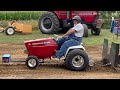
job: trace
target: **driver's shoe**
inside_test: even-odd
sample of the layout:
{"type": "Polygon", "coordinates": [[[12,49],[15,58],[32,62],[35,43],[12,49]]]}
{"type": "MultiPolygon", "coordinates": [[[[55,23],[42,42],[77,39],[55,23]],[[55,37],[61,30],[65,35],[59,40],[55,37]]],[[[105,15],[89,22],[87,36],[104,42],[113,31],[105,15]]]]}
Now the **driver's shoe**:
{"type": "Polygon", "coordinates": [[[65,58],[63,55],[61,58],[57,58],[55,55],[51,57],[51,59],[58,60],[64,60],[65,58]]]}

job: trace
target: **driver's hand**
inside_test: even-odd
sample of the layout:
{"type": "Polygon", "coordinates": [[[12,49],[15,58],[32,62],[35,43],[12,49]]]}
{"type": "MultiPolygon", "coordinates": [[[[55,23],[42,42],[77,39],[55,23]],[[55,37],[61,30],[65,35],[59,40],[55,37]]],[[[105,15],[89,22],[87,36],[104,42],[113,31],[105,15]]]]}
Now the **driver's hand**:
{"type": "Polygon", "coordinates": [[[68,37],[63,35],[62,38],[66,38],[68,37]]]}

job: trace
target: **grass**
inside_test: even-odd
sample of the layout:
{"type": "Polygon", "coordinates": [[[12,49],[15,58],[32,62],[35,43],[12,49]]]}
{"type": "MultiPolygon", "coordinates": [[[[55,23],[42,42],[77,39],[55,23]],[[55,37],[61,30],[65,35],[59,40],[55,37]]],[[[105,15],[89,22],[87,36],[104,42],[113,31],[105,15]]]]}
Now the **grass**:
{"type": "MultiPolygon", "coordinates": [[[[37,39],[52,37],[53,37],[53,35],[43,34],[42,34],[38,28],[38,21],[34,20],[25,20],[21,21],[17,21],[20,22],[25,23],[32,24],[33,28],[33,33],[31,34],[25,34],[27,35],[19,33],[16,33],[12,36],[8,36],[4,34],[6,33],[0,33],[0,43],[4,43],[17,44],[24,44],[24,41],[28,40],[37,39]]],[[[109,29],[102,29],[100,35],[98,36],[91,35],[90,30],[89,31],[89,37],[85,38],[84,36],[83,39],[83,44],[86,45],[102,45],[105,37],[106,38],[109,40],[109,43],[113,42],[113,41],[117,43],[120,43],[120,38],[119,36],[117,40],[117,36],[109,32],[109,29]]],[[[5,22],[7,23],[8,21],[4,21],[5,24],[5,22]]],[[[61,35],[63,34],[58,34],[61,35]]]]}
{"type": "Polygon", "coordinates": [[[83,39],[83,44],[86,45],[102,45],[104,41],[104,38],[108,39],[110,45],[111,42],[120,43],[120,37],[119,35],[117,39],[117,36],[109,31],[109,29],[102,29],[100,35],[98,36],[91,35],[91,34],[89,29],[89,37],[85,38],[84,36],[83,39]]]}
{"type": "Polygon", "coordinates": [[[1,36],[0,40],[0,43],[4,43],[17,44],[24,44],[24,41],[34,39],[44,38],[49,37],[52,35],[41,34],[39,30],[33,30],[33,33],[32,34],[28,34],[16,33],[14,35],[10,36],[5,35],[5,33],[0,33],[0,38],[1,36]]]}

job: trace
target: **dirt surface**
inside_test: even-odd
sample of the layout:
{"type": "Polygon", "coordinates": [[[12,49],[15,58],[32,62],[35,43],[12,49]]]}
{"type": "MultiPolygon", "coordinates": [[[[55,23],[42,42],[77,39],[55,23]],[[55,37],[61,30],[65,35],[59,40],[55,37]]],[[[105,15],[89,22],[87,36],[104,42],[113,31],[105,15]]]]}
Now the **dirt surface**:
{"type": "Polygon", "coordinates": [[[49,60],[45,60],[45,63],[41,64],[37,69],[31,70],[27,68],[24,62],[20,63],[22,62],[16,63],[15,61],[14,63],[12,62],[8,64],[2,64],[2,55],[7,53],[11,54],[12,61],[13,60],[26,60],[24,59],[28,56],[27,55],[23,53],[24,49],[25,49],[24,45],[18,45],[4,44],[0,44],[0,75],[0,79],[118,79],[120,78],[120,74],[116,72],[109,66],[102,66],[101,62],[102,54],[102,46],[85,46],[86,51],[89,56],[90,57],[95,61],[95,65],[90,69],[92,70],[80,71],[71,71],[66,69],[64,65],[64,62],[62,61],[49,60]]]}

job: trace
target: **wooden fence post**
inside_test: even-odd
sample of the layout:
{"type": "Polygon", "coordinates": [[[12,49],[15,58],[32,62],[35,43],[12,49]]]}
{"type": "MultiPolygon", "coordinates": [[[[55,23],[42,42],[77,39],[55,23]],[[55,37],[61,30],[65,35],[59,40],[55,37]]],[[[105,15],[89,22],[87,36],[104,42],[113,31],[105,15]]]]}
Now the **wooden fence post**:
{"type": "Polygon", "coordinates": [[[113,42],[112,41],[110,52],[110,60],[111,64],[113,67],[117,67],[117,66],[119,62],[119,54],[118,56],[119,52],[119,44],[117,44],[113,42]]]}
{"type": "Polygon", "coordinates": [[[108,63],[108,39],[104,39],[104,41],[102,53],[102,63],[103,65],[108,63]]]}

